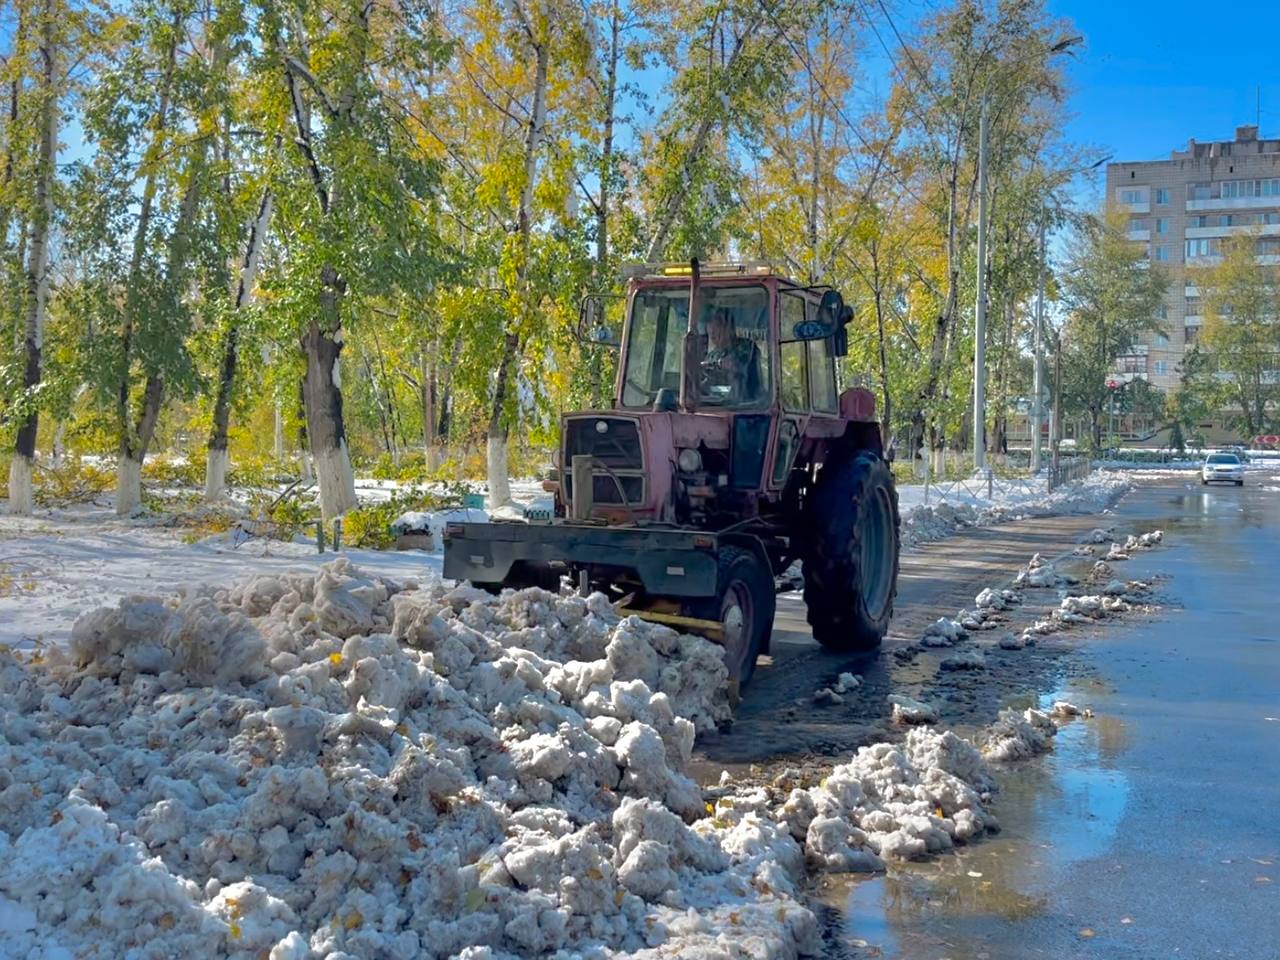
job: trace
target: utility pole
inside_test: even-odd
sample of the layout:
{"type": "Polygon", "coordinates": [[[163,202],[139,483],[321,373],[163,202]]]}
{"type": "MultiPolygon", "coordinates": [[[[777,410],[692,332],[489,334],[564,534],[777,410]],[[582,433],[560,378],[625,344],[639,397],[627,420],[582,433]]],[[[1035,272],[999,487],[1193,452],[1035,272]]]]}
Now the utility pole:
{"type": "Polygon", "coordinates": [[[1051,447],[1052,465],[1055,473],[1059,465],[1059,456],[1062,428],[1062,335],[1060,331],[1055,339],[1055,380],[1054,403],[1052,410],[1051,429],[1051,447]]]}
{"type": "Polygon", "coordinates": [[[981,110],[978,166],[979,214],[976,287],[976,309],[974,367],[973,445],[975,471],[986,470],[985,429],[985,351],[987,299],[986,292],[986,260],[988,204],[988,170],[989,100],[984,97],[981,110]]]}
{"type": "Polygon", "coordinates": [[[1046,275],[1046,226],[1042,215],[1039,231],[1039,269],[1037,299],[1035,314],[1032,422],[1032,435],[1030,453],[1030,468],[1033,476],[1038,474],[1041,468],[1041,430],[1044,419],[1043,392],[1043,344],[1044,302],[1046,275]]]}

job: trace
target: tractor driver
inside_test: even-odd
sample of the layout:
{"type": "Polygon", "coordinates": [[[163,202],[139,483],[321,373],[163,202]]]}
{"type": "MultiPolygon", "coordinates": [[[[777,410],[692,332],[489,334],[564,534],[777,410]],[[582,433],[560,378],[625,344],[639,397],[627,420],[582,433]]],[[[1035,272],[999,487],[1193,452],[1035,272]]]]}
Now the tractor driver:
{"type": "Polygon", "coordinates": [[[733,315],[729,308],[717,307],[713,312],[708,328],[707,351],[702,363],[704,387],[703,394],[722,395],[720,391],[711,389],[717,386],[729,388],[725,401],[736,405],[756,400],[761,390],[759,352],[757,345],[749,338],[737,336],[733,315]]]}

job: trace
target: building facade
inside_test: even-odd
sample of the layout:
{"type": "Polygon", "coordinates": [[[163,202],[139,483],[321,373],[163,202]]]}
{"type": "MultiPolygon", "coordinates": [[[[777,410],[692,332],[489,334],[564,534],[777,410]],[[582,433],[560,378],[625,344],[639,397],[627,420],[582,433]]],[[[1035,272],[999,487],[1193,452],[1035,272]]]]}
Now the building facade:
{"type": "Polygon", "coordinates": [[[1157,321],[1161,332],[1151,332],[1116,364],[1118,382],[1141,378],[1166,392],[1180,383],[1180,364],[1186,348],[1199,336],[1204,323],[1200,294],[1194,282],[1194,267],[1212,265],[1220,258],[1222,239],[1238,233],[1255,233],[1259,262],[1280,265],[1280,139],[1258,139],[1258,126],[1239,126],[1234,140],[1203,143],[1191,140],[1186,150],[1174,151],[1168,160],[1109,163],[1106,171],[1106,194],[1109,204],[1128,213],[1128,238],[1145,245],[1150,262],[1168,271],[1169,287],[1157,321]]]}

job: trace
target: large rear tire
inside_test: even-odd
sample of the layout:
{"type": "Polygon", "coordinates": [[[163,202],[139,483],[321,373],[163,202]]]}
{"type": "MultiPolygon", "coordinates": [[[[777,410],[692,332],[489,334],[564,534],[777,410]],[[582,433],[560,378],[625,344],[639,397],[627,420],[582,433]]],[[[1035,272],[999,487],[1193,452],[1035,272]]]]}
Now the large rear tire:
{"type": "Polygon", "coordinates": [[[841,456],[824,466],[805,511],[805,540],[803,547],[804,598],[814,638],[825,648],[842,653],[876,650],[886,633],[892,616],[899,569],[900,525],[897,495],[889,465],[874,453],[863,452],[852,456],[841,456]]]}
{"type": "Polygon", "coordinates": [[[718,557],[717,596],[694,604],[693,615],[705,619],[719,621],[722,625],[722,642],[729,681],[738,683],[739,688],[745,688],[752,678],[757,659],[764,649],[773,624],[776,606],[776,597],[772,573],[751,550],[729,546],[721,549],[718,557]]]}

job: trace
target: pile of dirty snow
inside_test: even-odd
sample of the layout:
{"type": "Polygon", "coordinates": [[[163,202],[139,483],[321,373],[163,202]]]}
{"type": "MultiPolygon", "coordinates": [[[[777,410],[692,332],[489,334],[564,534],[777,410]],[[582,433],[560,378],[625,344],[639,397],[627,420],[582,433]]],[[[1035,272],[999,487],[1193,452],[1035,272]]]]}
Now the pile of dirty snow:
{"type": "MultiPolygon", "coordinates": [[[[265,957],[269,960],[566,957],[788,958],[821,952],[818,924],[800,894],[807,871],[883,870],[886,860],[928,857],[998,828],[988,806],[995,782],[987,763],[1035,754],[1052,732],[1034,718],[1002,717],[974,742],[920,725],[900,742],[866,746],[816,784],[745,788],[726,781],[705,793],[684,773],[696,734],[726,720],[726,672],[717,645],[616,613],[603,596],[571,597],[531,589],[495,596],[470,588],[368,577],[342,558],[314,574],[257,575],[230,588],[199,588],[171,597],[132,596],[79,618],[69,649],[56,647],[30,658],[0,652],[0,910],[7,956],[265,957]]],[[[936,708],[898,696],[894,717],[904,725],[936,722],[936,708]]],[[[859,689],[859,678],[842,673],[833,696],[859,689]]]]}
{"type": "Polygon", "coordinates": [[[785,957],[817,950],[815,917],[797,901],[804,853],[777,823],[709,819],[700,790],[683,772],[697,730],[724,720],[725,667],[715,644],[616,614],[601,595],[583,599],[527,590],[496,598],[467,587],[401,584],[365,576],[341,559],[313,575],[257,576],[230,589],[191,591],[177,598],[133,597],[81,617],[69,651],[51,649],[39,663],[0,654],[0,905],[6,920],[6,949],[19,956],[60,947],[74,955],[448,958],[469,947],[492,947],[491,957],[535,956],[565,951],[588,956],[722,956],[732,943],[753,942],[752,955],[785,957]]]}

